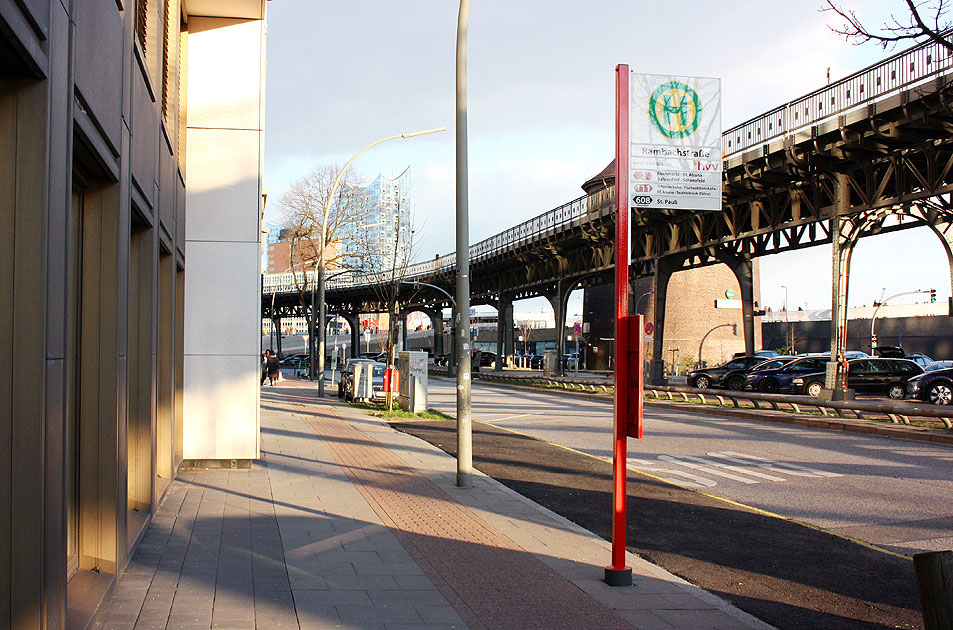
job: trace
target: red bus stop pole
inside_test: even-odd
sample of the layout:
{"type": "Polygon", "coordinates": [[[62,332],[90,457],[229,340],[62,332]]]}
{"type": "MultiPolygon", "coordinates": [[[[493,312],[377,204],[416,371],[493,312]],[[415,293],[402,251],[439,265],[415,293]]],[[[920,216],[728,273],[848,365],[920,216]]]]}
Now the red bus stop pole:
{"type": "Polygon", "coordinates": [[[615,330],[615,392],[613,444],[613,500],[611,565],[605,568],[605,582],[612,586],[627,586],[632,584],[632,571],[625,563],[626,539],[626,470],[627,452],[626,443],[629,415],[629,332],[628,309],[629,225],[628,183],[629,145],[629,89],[630,75],[628,65],[622,64],[616,67],[616,205],[615,290],[616,315],[615,330]]]}

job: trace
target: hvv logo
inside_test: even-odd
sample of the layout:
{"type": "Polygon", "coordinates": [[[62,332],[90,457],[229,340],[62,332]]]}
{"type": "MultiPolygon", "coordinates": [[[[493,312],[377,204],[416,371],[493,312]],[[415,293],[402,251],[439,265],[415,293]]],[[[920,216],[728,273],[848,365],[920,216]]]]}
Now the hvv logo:
{"type": "Polygon", "coordinates": [[[694,160],[690,162],[693,170],[700,171],[719,171],[719,162],[706,161],[694,160]]]}

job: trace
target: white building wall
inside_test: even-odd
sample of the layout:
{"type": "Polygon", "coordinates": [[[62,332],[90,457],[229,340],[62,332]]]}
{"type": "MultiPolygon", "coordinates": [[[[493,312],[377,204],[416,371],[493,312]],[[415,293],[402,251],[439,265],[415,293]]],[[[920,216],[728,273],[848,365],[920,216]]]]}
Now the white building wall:
{"type": "Polygon", "coordinates": [[[187,140],[186,307],[184,377],[184,459],[258,459],[260,451],[259,431],[261,198],[264,115],[264,20],[194,17],[189,19],[188,62],[188,121],[187,140]]]}

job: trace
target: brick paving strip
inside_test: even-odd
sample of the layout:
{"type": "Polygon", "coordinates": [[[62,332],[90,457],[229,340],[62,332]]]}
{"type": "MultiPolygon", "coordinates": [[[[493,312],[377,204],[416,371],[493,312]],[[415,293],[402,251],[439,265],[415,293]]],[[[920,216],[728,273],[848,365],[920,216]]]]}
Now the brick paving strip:
{"type": "Polygon", "coordinates": [[[394,453],[339,418],[331,407],[326,406],[302,416],[381,519],[470,628],[544,628],[548,629],[609,628],[633,628],[611,610],[571,583],[497,530],[451,499],[435,484],[403,463],[394,453]]]}

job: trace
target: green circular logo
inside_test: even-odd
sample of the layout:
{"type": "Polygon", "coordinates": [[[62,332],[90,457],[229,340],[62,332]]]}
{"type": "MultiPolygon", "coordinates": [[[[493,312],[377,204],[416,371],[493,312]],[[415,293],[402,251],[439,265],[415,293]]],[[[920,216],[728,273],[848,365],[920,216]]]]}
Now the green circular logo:
{"type": "Polygon", "coordinates": [[[649,116],[652,123],[661,134],[672,139],[679,139],[687,137],[696,131],[699,127],[702,111],[702,106],[697,92],[686,84],[676,81],[668,81],[658,86],[649,99],[649,116]]]}
{"type": "Polygon", "coordinates": [[[735,295],[735,294],[734,290],[730,289],[725,290],[725,295],[727,299],[733,299],[735,295]]]}

